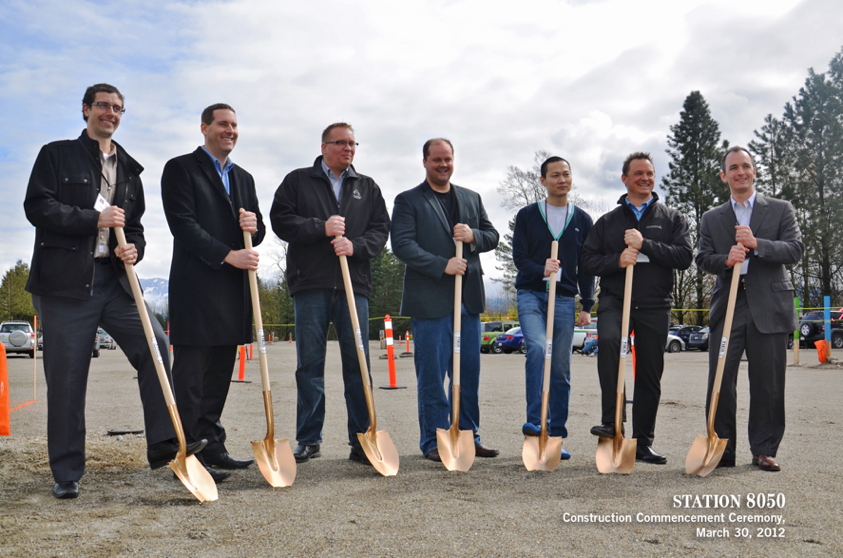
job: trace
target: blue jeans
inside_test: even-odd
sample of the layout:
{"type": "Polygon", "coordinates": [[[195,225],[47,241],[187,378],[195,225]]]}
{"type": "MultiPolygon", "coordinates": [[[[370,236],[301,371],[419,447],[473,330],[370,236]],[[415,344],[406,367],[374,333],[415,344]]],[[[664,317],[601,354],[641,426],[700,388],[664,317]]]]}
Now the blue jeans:
{"type": "MultiPolygon", "coordinates": [[[[370,424],[348,305],[344,291],[329,289],[315,289],[297,293],[293,298],[294,303],[297,358],[296,382],[297,386],[297,429],[296,438],[299,444],[314,445],[322,443],[322,433],[325,417],[325,399],[324,374],[329,323],[333,322],[339,342],[348,419],[348,429],[349,445],[359,445],[356,434],[365,432],[370,424]]],[[[355,294],[358,317],[363,336],[367,367],[369,367],[368,340],[368,299],[355,294]]]]}
{"type": "MultiPolygon", "coordinates": [[[[519,320],[527,348],[525,371],[526,383],[527,422],[537,425],[541,423],[541,410],[546,334],[548,293],[521,289],[517,293],[519,320]]],[[[567,437],[566,423],[568,418],[570,394],[570,373],[575,307],[575,300],[571,297],[557,296],[555,301],[548,422],[549,435],[567,437]]]]}
{"type": "MultiPolygon", "coordinates": [[[[414,358],[417,380],[418,409],[420,432],[420,449],[424,455],[437,448],[436,428],[449,429],[451,422],[451,415],[453,332],[453,314],[444,317],[432,319],[413,318],[411,322],[415,347],[414,358]],[[449,379],[447,393],[443,386],[447,375],[449,379]]],[[[474,432],[475,443],[480,443],[479,430],[479,404],[478,400],[480,357],[480,315],[468,313],[463,304],[461,317],[460,368],[461,402],[459,424],[460,429],[474,432]]]]}

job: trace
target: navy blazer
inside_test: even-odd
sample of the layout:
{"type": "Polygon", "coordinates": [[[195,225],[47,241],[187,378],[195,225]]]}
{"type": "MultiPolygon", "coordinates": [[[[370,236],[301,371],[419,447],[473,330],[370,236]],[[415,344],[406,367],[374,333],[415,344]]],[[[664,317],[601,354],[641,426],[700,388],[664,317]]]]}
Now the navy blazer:
{"type": "Polygon", "coordinates": [[[230,250],[244,249],[243,232],[239,225],[239,207],[257,214],[258,230],[251,238],[255,247],[263,240],[265,229],[259,207],[253,176],[235,164],[229,174],[232,196],[227,193],[210,157],[199,147],[194,152],[169,160],[165,166],[161,177],[162,199],[167,220],[174,239],[169,285],[169,305],[171,325],[170,339],[172,344],[202,346],[225,346],[249,343],[252,339],[252,314],[247,272],[222,262],[230,250]]]}
{"type": "MultiPolygon", "coordinates": [[[[444,273],[448,260],[455,256],[455,243],[452,230],[441,206],[427,182],[423,183],[398,195],[395,199],[392,218],[391,244],[394,254],[406,264],[401,309],[401,315],[428,319],[445,317],[453,313],[455,277],[444,273]]],[[[475,245],[464,244],[463,258],[467,260],[467,271],[463,278],[463,302],[470,313],[481,314],[485,308],[485,293],[482,268],[479,257],[480,253],[494,250],[498,243],[499,234],[488,218],[480,196],[474,191],[451,184],[455,194],[459,223],[466,224],[472,229],[475,239],[475,245]]]]}

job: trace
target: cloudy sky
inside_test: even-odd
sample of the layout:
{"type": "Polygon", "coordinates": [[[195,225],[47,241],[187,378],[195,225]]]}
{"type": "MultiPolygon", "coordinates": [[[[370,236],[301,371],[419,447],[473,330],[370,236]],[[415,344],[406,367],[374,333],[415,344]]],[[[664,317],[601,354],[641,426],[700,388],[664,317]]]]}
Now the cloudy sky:
{"type": "MultiPolygon", "coordinates": [[[[822,73],[843,44],[843,13],[837,0],[525,0],[518,2],[479,0],[396,1],[392,0],[314,0],[307,2],[256,0],[2,0],[0,7],[0,104],[5,119],[0,138],[0,271],[31,258],[34,230],[24,216],[22,204],[30,170],[40,146],[52,140],[77,137],[82,128],[81,99],[86,86],[102,81],[117,85],[125,95],[127,111],[114,138],[145,167],[147,250],[138,272],[144,277],[168,277],[172,243],[160,202],[160,173],[167,159],[193,150],[200,144],[199,115],[206,105],[225,101],[237,109],[241,137],[231,158],[255,176],[266,224],[274,190],[288,171],[311,164],[319,152],[320,130],[333,121],[353,123],[359,146],[354,167],[378,181],[390,208],[396,194],[422,181],[421,146],[428,137],[448,136],[457,148],[454,182],[480,192],[493,223],[503,232],[512,214],[502,208],[496,190],[509,165],[530,168],[535,150],[545,149],[571,160],[578,195],[612,204],[624,189],[619,179],[621,162],[630,151],[652,151],[659,176],[667,172],[666,137],[690,91],[701,90],[726,140],[745,145],[768,113],[777,116],[806,79],[808,67],[822,73]]],[[[261,246],[262,264],[268,266],[274,246],[273,235],[261,246]]],[[[484,259],[486,273],[495,276],[494,257],[484,259]]]]}

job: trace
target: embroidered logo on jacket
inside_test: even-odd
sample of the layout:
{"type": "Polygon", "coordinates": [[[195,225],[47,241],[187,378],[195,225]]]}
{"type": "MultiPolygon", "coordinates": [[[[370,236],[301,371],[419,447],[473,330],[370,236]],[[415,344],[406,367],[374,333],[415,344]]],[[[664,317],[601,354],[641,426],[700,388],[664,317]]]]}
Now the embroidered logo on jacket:
{"type": "Polygon", "coordinates": [[[353,191],[353,195],[354,199],[359,200],[363,199],[362,198],[362,196],[360,192],[355,188],[353,191]]]}

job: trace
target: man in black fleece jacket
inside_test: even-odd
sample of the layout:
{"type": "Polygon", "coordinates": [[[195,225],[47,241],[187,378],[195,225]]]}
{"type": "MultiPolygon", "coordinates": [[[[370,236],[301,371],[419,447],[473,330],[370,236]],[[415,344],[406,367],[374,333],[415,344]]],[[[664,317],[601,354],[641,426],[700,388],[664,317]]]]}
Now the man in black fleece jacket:
{"type": "Polygon", "coordinates": [[[664,361],[663,357],[672,303],[673,269],[685,270],[690,266],[693,254],[688,225],[683,215],[659,202],[658,195],[652,191],[655,185],[655,172],[650,154],[638,152],[628,156],[623,165],[622,178],[628,192],[619,199],[617,208],[601,217],[588,235],[581,254],[581,272],[600,276],[600,290],[598,311],[598,370],[602,393],[602,424],[591,428],[592,434],[603,437],[614,436],[615,399],[620,349],[625,267],[635,265],[631,304],[630,329],[636,332],[636,373],[633,410],[633,438],[637,438],[636,460],[663,465],[668,460],[652,448],[664,361]]]}

